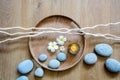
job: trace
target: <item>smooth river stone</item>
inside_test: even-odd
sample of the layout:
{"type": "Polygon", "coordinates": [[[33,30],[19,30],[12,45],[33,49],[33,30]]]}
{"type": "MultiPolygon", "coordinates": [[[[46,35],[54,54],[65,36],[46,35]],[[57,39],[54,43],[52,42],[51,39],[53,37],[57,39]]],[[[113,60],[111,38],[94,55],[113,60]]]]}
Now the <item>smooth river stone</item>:
{"type": "Polygon", "coordinates": [[[34,73],[35,76],[39,77],[43,77],[44,76],[44,72],[43,68],[37,68],[34,73]]]}
{"type": "Polygon", "coordinates": [[[97,57],[95,53],[88,53],[90,54],[86,54],[84,57],[84,62],[87,64],[95,64],[97,61],[97,57]]]}
{"type": "Polygon", "coordinates": [[[115,59],[109,58],[111,59],[107,59],[105,63],[105,66],[108,71],[113,72],[115,73],[120,72],[120,62],[119,62],[115,59]]]}
{"type": "Polygon", "coordinates": [[[28,77],[26,76],[21,76],[16,79],[17,80],[28,80],[28,77]]]}
{"type": "Polygon", "coordinates": [[[100,43],[102,44],[97,44],[95,47],[95,52],[99,55],[105,57],[110,56],[113,52],[113,51],[112,47],[108,44],[100,43]]]}
{"type": "Polygon", "coordinates": [[[20,62],[17,67],[17,70],[22,74],[26,74],[30,72],[33,68],[34,65],[32,61],[30,60],[25,60],[21,62],[20,62]]]}
{"type": "Polygon", "coordinates": [[[60,65],[60,62],[58,60],[54,59],[50,60],[48,63],[48,67],[53,69],[57,69],[60,65]]]}
{"type": "Polygon", "coordinates": [[[47,60],[47,55],[46,54],[42,54],[38,57],[39,61],[43,62],[47,60]]]}
{"type": "Polygon", "coordinates": [[[57,60],[61,61],[65,61],[67,57],[65,53],[61,52],[60,51],[57,55],[57,60]]]}

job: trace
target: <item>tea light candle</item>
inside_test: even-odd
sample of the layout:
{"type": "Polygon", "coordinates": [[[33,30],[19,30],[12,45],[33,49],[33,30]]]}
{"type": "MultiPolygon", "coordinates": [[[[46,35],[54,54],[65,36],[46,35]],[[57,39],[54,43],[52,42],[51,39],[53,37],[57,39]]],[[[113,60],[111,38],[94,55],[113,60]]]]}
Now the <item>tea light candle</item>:
{"type": "Polygon", "coordinates": [[[72,54],[77,54],[79,52],[80,48],[79,44],[75,43],[73,43],[69,45],[68,48],[68,52],[72,54]]]}

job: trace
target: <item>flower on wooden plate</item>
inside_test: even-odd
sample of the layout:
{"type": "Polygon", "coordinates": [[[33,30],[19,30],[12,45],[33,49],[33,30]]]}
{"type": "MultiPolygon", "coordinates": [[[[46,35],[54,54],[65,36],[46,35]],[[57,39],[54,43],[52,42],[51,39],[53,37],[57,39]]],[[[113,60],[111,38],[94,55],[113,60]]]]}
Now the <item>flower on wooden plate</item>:
{"type": "Polygon", "coordinates": [[[66,41],[67,40],[66,37],[62,36],[60,36],[56,38],[57,43],[60,45],[64,45],[64,44],[66,41]]]}
{"type": "Polygon", "coordinates": [[[65,47],[64,46],[60,46],[60,51],[63,52],[65,51],[65,47]]]}
{"type": "Polygon", "coordinates": [[[48,45],[48,50],[52,51],[50,52],[55,52],[56,50],[57,48],[58,50],[58,46],[56,42],[49,42],[48,45]]]}

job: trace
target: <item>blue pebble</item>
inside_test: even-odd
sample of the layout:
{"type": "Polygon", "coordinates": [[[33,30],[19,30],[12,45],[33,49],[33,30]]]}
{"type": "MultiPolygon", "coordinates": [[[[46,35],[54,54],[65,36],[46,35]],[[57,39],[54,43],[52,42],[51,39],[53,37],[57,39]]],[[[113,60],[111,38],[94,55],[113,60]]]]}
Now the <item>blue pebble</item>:
{"type": "Polygon", "coordinates": [[[54,59],[50,60],[48,63],[48,67],[53,69],[57,69],[60,65],[60,62],[58,60],[54,59]]]}
{"type": "Polygon", "coordinates": [[[65,61],[67,57],[65,53],[61,52],[57,54],[57,59],[60,61],[65,61]]]}
{"type": "Polygon", "coordinates": [[[98,44],[95,46],[95,50],[98,55],[106,57],[111,55],[113,52],[113,51],[112,47],[108,44],[100,43],[102,44],[98,44]]]}
{"type": "Polygon", "coordinates": [[[37,68],[34,73],[35,76],[39,77],[43,77],[44,75],[44,70],[41,68],[37,68]]]}
{"type": "Polygon", "coordinates": [[[97,61],[97,57],[95,53],[88,53],[90,54],[86,54],[84,57],[84,62],[87,64],[95,64],[97,61]]]}
{"type": "Polygon", "coordinates": [[[116,72],[120,72],[120,62],[117,61],[117,60],[110,58],[111,59],[107,59],[105,63],[106,69],[111,72],[118,73],[116,72]]]}
{"type": "Polygon", "coordinates": [[[41,54],[38,59],[40,59],[38,60],[42,62],[47,60],[47,55],[45,54],[41,54]]]}
{"type": "Polygon", "coordinates": [[[16,79],[17,80],[28,80],[28,77],[24,76],[21,76],[16,79]]]}
{"type": "Polygon", "coordinates": [[[20,62],[17,67],[17,70],[22,74],[26,74],[30,72],[33,68],[34,65],[32,61],[30,60],[25,60],[21,62],[20,62]]]}

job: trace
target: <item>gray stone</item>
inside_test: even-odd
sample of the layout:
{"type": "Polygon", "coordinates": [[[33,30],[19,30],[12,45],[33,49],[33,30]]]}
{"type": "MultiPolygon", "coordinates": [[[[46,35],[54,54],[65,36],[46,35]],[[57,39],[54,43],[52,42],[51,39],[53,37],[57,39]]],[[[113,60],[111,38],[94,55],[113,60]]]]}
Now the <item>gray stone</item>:
{"type": "Polygon", "coordinates": [[[97,44],[95,47],[95,51],[98,55],[106,57],[111,55],[113,52],[113,51],[112,47],[108,44],[100,43],[102,44],[97,44]]]}
{"type": "Polygon", "coordinates": [[[41,68],[37,68],[34,73],[35,76],[39,77],[43,77],[44,75],[44,70],[41,68]]]}
{"type": "Polygon", "coordinates": [[[28,77],[26,76],[21,76],[16,79],[17,80],[28,80],[28,77]]]}
{"type": "Polygon", "coordinates": [[[61,61],[65,61],[67,57],[65,53],[61,52],[60,51],[57,55],[57,60],[61,61]]]}
{"type": "Polygon", "coordinates": [[[42,62],[47,60],[47,55],[45,54],[41,54],[38,59],[40,59],[38,60],[42,62]]]}
{"type": "Polygon", "coordinates": [[[85,55],[84,58],[84,62],[87,64],[95,64],[97,61],[97,57],[95,53],[89,53],[85,55]]]}
{"type": "Polygon", "coordinates": [[[30,60],[25,60],[21,62],[20,62],[17,67],[17,70],[22,74],[26,74],[30,72],[33,68],[34,65],[32,61],[30,60]]]}
{"type": "Polygon", "coordinates": [[[105,66],[108,71],[113,72],[120,72],[120,62],[119,62],[115,59],[109,58],[111,59],[107,59],[105,63],[105,66]]]}
{"type": "Polygon", "coordinates": [[[50,60],[48,63],[48,67],[53,69],[57,69],[60,65],[60,62],[58,60],[54,59],[50,60]]]}

